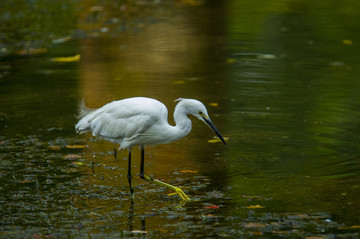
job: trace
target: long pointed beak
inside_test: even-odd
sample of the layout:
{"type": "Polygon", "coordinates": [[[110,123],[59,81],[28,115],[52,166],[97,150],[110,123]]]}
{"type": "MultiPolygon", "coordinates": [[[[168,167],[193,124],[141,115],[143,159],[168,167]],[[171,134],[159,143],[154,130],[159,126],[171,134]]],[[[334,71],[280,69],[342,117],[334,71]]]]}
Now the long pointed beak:
{"type": "Polygon", "coordinates": [[[203,119],[214,132],[224,144],[225,145],[227,145],[226,141],[224,139],[216,127],[212,122],[211,120],[203,116],[202,117],[203,119]]]}

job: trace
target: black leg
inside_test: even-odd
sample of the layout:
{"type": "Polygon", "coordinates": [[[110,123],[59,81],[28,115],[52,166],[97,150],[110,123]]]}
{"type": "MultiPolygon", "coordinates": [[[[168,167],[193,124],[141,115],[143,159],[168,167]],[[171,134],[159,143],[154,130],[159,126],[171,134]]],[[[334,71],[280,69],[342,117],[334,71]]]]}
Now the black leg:
{"type": "Polygon", "coordinates": [[[135,204],[131,203],[129,209],[128,224],[130,233],[132,230],[133,232],[133,223],[134,209],[134,205],[135,204]]]}
{"type": "Polygon", "coordinates": [[[91,162],[92,167],[92,171],[94,175],[95,174],[94,165],[94,161],[91,162]]]}
{"type": "Polygon", "coordinates": [[[115,147],[114,150],[114,157],[116,161],[118,161],[117,156],[117,152],[115,147]]]}
{"type": "Polygon", "coordinates": [[[144,147],[140,147],[141,151],[141,155],[140,170],[140,178],[145,179],[144,174],[144,147]]]}
{"type": "Polygon", "coordinates": [[[127,176],[130,188],[131,197],[132,203],[134,198],[132,183],[131,182],[132,177],[131,172],[131,151],[129,151],[128,164],[128,172],[127,176]]]}

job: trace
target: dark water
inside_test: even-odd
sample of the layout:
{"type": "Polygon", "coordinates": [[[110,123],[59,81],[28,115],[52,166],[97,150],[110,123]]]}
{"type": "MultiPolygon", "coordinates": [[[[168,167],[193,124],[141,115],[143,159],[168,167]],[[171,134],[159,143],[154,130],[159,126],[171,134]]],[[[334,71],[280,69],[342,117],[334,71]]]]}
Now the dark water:
{"type": "Polygon", "coordinates": [[[3,1],[1,11],[0,113],[0,238],[111,238],[115,237],[174,238],[200,237],[261,238],[355,238],[359,237],[360,153],[360,102],[359,59],[360,25],[358,1],[270,1],[181,1],[98,1],[3,1]],[[192,201],[184,204],[178,197],[169,197],[167,190],[143,181],[138,176],[140,152],[133,150],[133,168],[135,191],[135,204],[131,205],[126,175],[127,151],[118,152],[118,162],[114,159],[113,148],[118,146],[91,137],[77,135],[74,131],[77,103],[84,97],[89,107],[99,107],[110,101],[133,96],[153,97],[165,103],[171,116],[175,105],[174,100],[180,97],[200,99],[207,106],[210,116],[223,135],[229,138],[227,148],[220,143],[211,143],[212,132],[194,118],[192,134],[177,142],[147,148],[145,169],[147,174],[183,188],[192,201]]]}

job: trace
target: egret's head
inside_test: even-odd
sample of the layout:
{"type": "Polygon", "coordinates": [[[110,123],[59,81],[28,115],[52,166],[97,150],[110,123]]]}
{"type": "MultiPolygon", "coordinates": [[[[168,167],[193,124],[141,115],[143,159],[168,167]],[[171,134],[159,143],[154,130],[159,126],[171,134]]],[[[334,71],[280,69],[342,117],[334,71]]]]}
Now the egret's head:
{"type": "Polygon", "coordinates": [[[220,139],[226,146],[226,143],[223,137],[222,137],[220,133],[210,119],[206,108],[203,103],[197,100],[193,99],[188,99],[180,98],[175,101],[179,101],[177,107],[181,107],[185,110],[187,114],[190,114],[202,121],[209,126],[220,139]]]}

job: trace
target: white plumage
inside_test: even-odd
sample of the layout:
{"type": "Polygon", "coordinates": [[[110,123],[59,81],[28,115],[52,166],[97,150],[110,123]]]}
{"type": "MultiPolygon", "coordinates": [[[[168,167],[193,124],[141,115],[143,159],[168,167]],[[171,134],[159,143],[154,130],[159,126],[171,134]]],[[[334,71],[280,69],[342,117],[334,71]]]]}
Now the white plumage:
{"type": "MultiPolygon", "coordinates": [[[[120,149],[129,149],[129,171],[130,171],[131,153],[133,146],[139,145],[142,152],[142,163],[143,161],[143,153],[145,145],[152,145],[169,143],[182,138],[191,132],[191,120],[186,116],[192,115],[204,122],[212,129],[225,145],[227,144],[210,119],[205,106],[199,100],[178,98],[178,103],[175,108],[174,115],[175,127],[167,123],[168,113],[166,106],[162,103],[154,99],[142,97],[135,97],[111,102],[98,109],[90,109],[86,108],[84,103],[80,106],[79,113],[80,120],[75,127],[76,131],[81,134],[89,132],[92,132],[93,136],[98,136],[112,142],[120,144],[120,149]]],[[[128,173],[129,182],[131,189],[131,172],[128,173]]],[[[176,191],[182,189],[169,185],[176,191]]],[[[140,172],[140,177],[144,178],[143,172],[140,172]]],[[[160,185],[170,187],[163,184],[160,185]]]]}

